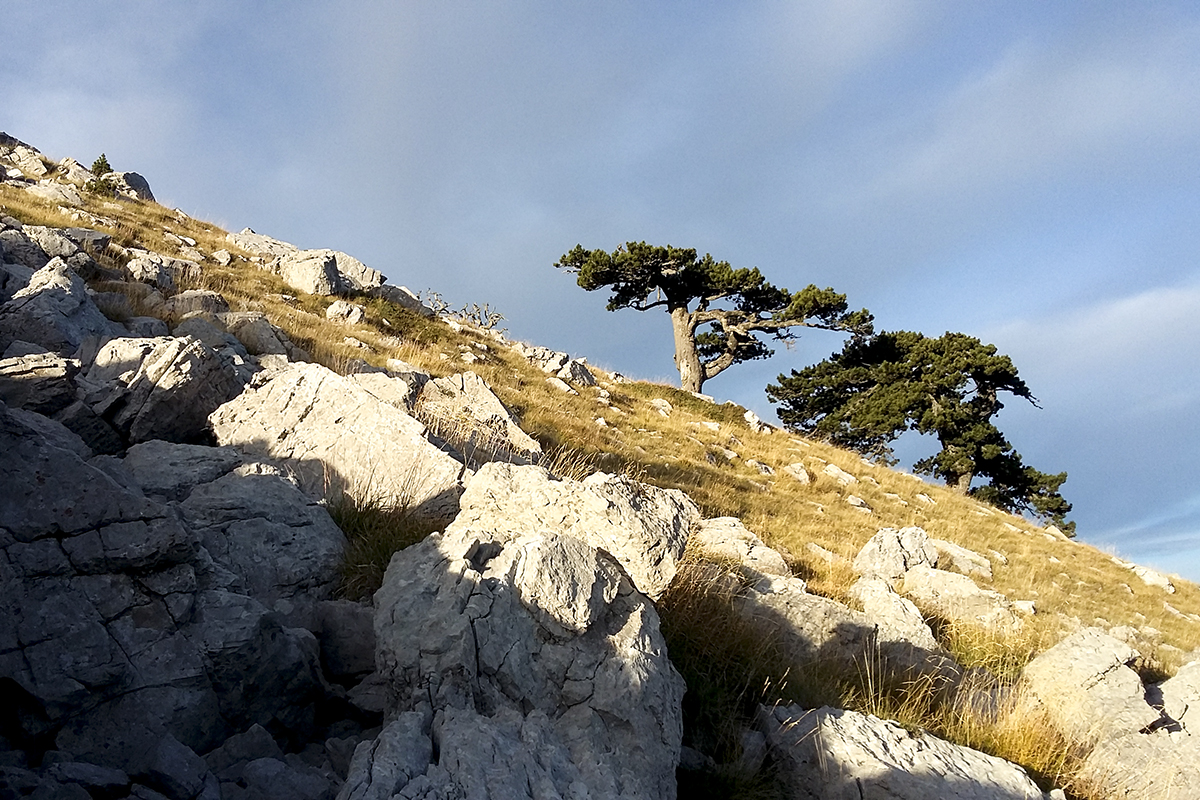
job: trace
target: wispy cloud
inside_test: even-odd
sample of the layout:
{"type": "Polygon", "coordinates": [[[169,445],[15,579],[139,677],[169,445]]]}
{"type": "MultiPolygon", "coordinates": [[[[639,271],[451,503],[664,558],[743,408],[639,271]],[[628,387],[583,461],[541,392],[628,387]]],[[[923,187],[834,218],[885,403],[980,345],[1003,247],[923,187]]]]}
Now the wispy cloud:
{"type": "Polygon", "coordinates": [[[1017,42],[985,70],[968,75],[926,119],[914,113],[911,131],[898,150],[896,166],[882,174],[872,191],[881,197],[948,196],[999,189],[1070,175],[1081,169],[1118,172],[1132,164],[1154,159],[1161,150],[1194,144],[1200,135],[1200,65],[1193,56],[1200,48],[1200,27],[1131,31],[1122,39],[1098,38],[1073,46],[1057,40],[1052,47],[1034,39],[1017,42]]]}

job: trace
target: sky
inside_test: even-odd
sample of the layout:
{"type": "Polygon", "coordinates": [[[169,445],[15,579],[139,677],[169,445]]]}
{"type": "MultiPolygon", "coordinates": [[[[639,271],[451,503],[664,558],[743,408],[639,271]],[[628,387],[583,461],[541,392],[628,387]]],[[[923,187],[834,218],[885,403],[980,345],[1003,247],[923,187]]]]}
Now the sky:
{"type": "MultiPolygon", "coordinates": [[[[509,336],[560,349],[633,377],[675,383],[669,317],[661,312],[606,311],[604,292],[587,293],[551,265],[577,244],[611,251],[627,240],[691,247],[739,267],[757,267],[778,287],[830,286],[875,315],[877,329],[968,333],[1010,354],[1041,408],[1013,398],[995,420],[1028,464],[1050,473],[1064,471],[1080,539],[1144,564],[1200,582],[1200,225],[1200,10],[1194,2],[844,0],[840,2],[402,2],[82,0],[8,0],[0,61],[0,128],[55,158],[71,156],[87,165],[103,151],[114,168],[145,175],[160,202],[232,230],[248,227],[306,248],[342,249],[416,292],[438,291],[452,305],[485,302],[505,315],[509,336]]],[[[841,348],[837,334],[805,330],[795,348],[733,368],[706,384],[705,391],[775,419],[764,386],[841,348]]],[[[908,464],[936,450],[934,442],[904,438],[896,451],[908,464]]]]}

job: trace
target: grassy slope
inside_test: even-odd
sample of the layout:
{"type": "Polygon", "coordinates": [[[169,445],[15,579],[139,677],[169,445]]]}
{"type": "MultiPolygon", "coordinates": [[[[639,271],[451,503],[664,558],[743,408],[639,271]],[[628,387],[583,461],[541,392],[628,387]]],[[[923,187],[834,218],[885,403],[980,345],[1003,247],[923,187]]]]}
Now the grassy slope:
{"type": "MultiPolygon", "coordinates": [[[[350,330],[326,320],[322,312],[332,299],[297,295],[225,239],[225,230],[148,203],[87,197],[85,211],[115,224],[74,219],[13,187],[0,186],[2,211],[30,224],[95,227],[113,233],[116,243],[173,254],[177,249],[163,237],[164,230],[194,238],[203,252],[228,249],[235,257],[227,268],[206,261],[197,287],[220,291],[235,310],[262,310],[317,360],[338,370],[357,357],[378,365],[396,357],[440,376],[469,368],[479,373],[557,460],[577,472],[587,467],[631,473],[650,483],[687,491],[709,516],[735,516],[783,553],[815,592],[840,600],[855,576],[844,562],[831,564],[808,549],[812,542],[849,560],[880,527],[922,526],[931,536],[949,540],[992,558],[993,579],[979,582],[1013,599],[1035,599],[1038,611],[1018,637],[959,628],[943,630],[944,641],[963,662],[1012,673],[1035,651],[1046,648],[1076,624],[1126,625],[1140,630],[1148,674],[1170,674],[1200,645],[1200,586],[1178,579],[1174,595],[1148,585],[1094,547],[1053,537],[1033,524],[914,477],[864,462],[856,454],[786,433],[755,434],[735,406],[710,404],[671,387],[639,382],[605,383],[611,406],[602,405],[599,389],[584,389],[575,397],[547,385],[546,375],[485,332],[467,328],[460,332],[374,299],[367,303],[369,321],[350,330]],[[847,487],[821,472],[826,464],[835,464],[859,479],[847,487]],[[815,478],[806,486],[783,472],[783,466],[801,462],[815,478]],[[659,397],[670,401],[675,411],[664,418],[648,402],[659,397]],[[846,502],[851,493],[865,500],[874,511],[865,513],[846,502]],[[776,474],[767,477],[745,462],[753,458],[770,466],[776,474]],[[460,355],[469,350],[485,359],[467,368],[460,355]],[[342,342],[348,334],[369,345],[369,351],[342,342]]],[[[719,654],[707,637],[689,637],[689,630],[711,631],[722,609],[691,583],[667,599],[663,620],[680,659],[690,644],[701,644],[685,673],[694,689],[707,680],[713,684],[710,707],[692,711],[694,718],[732,712],[739,702],[793,697],[759,643],[739,642],[732,631],[719,654]]],[[[842,692],[842,701],[912,721],[1025,764],[1038,774],[1054,776],[1065,768],[1035,761],[1027,733],[1019,744],[989,743],[998,731],[971,733],[969,724],[938,722],[926,703],[863,697],[860,688],[842,692]]]]}

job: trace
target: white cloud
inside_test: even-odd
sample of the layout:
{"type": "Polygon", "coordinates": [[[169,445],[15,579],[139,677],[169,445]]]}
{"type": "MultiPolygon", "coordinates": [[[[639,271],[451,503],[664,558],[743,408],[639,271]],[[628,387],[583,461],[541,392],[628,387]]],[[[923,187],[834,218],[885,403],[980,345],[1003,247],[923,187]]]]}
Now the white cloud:
{"type": "Polygon", "coordinates": [[[1194,399],[1200,391],[1200,284],[1193,283],[1147,290],[1134,295],[1040,319],[1015,321],[984,334],[1013,356],[1018,364],[1031,363],[1044,376],[1089,383],[1124,376],[1114,390],[1122,386],[1134,393],[1184,391],[1194,399]],[[1152,374],[1155,378],[1151,384],[1138,383],[1152,374]]]}

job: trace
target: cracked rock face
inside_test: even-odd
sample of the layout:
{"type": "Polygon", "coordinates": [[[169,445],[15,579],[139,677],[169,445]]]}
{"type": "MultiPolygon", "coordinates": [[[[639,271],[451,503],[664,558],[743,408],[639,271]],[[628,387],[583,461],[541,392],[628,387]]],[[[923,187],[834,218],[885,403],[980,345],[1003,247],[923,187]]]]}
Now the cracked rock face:
{"type": "Polygon", "coordinates": [[[278,475],[241,475],[226,451],[205,459],[197,447],[171,457],[147,451],[181,445],[146,445],[129,466],[107,456],[86,461],[86,448],[65,446],[22,420],[34,415],[13,413],[0,403],[0,547],[0,686],[17,707],[2,707],[7,735],[24,742],[47,741],[85,761],[114,769],[176,797],[194,797],[210,778],[196,754],[217,746],[227,735],[257,722],[284,733],[311,730],[314,703],[324,691],[315,636],[288,626],[282,613],[269,606],[326,596],[336,542],[320,548],[322,524],[328,536],[342,537],[326,514],[278,475]],[[185,476],[157,481],[163,499],[188,496],[196,525],[167,503],[145,495],[136,483],[138,472],[171,470],[177,464],[185,476]],[[227,549],[210,554],[204,543],[221,537],[227,549]],[[199,485],[189,491],[181,485],[195,480],[199,485]]]}
{"type": "Polygon", "coordinates": [[[460,527],[396,554],[376,598],[377,661],[392,698],[387,725],[377,740],[358,746],[341,799],[350,800],[399,796],[416,798],[493,797],[674,798],[682,732],[682,681],[667,658],[656,611],[632,586],[615,560],[573,536],[550,532],[494,533],[460,527]]]}
{"type": "Polygon", "coordinates": [[[323,497],[330,488],[345,488],[383,502],[398,502],[429,516],[450,515],[456,510],[463,465],[425,440],[423,425],[399,409],[376,398],[353,381],[315,364],[290,364],[263,385],[246,391],[214,411],[209,420],[218,443],[235,447],[248,454],[282,460],[295,473],[306,493],[323,497]]]}
{"type": "Polygon", "coordinates": [[[674,576],[692,528],[701,519],[696,505],[682,492],[657,488],[622,477],[597,472],[583,481],[556,480],[543,468],[495,462],[484,465],[471,481],[460,502],[462,508],[451,529],[458,531],[476,530],[512,536],[527,531],[550,531],[582,540],[593,547],[606,551],[620,563],[638,590],[655,599],[661,596],[674,576]]]}
{"type": "Polygon", "coordinates": [[[1044,794],[1020,767],[976,750],[952,744],[925,733],[912,733],[898,724],[859,713],[826,707],[809,712],[797,706],[771,708],[761,707],[758,722],[779,765],[780,775],[791,799],[802,800],[858,800],[865,797],[880,800],[1042,800],[1044,794]]]}

